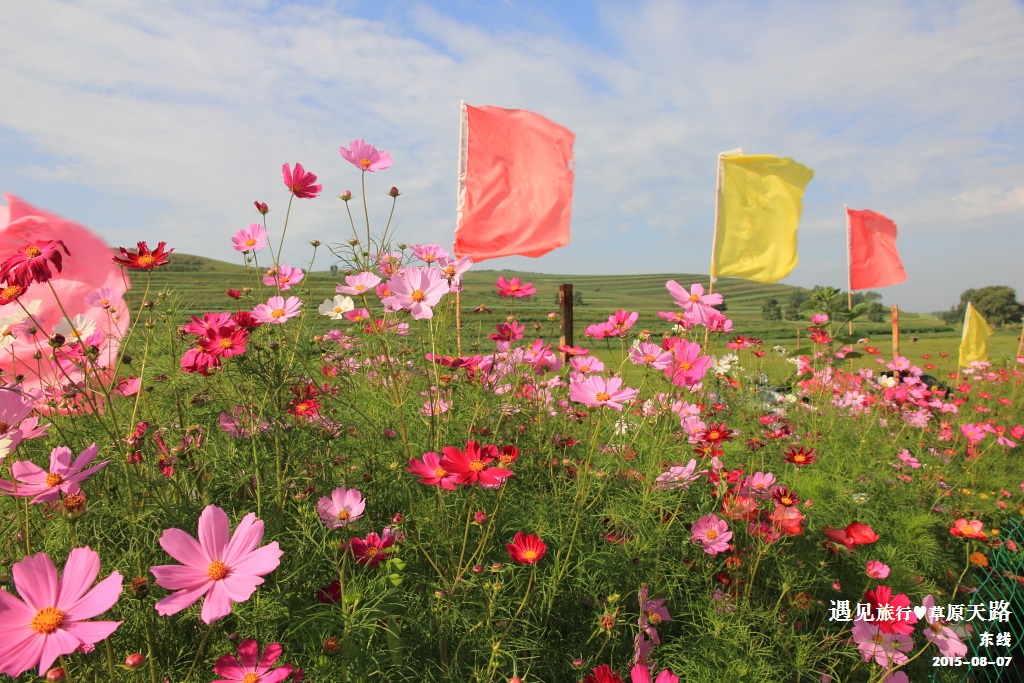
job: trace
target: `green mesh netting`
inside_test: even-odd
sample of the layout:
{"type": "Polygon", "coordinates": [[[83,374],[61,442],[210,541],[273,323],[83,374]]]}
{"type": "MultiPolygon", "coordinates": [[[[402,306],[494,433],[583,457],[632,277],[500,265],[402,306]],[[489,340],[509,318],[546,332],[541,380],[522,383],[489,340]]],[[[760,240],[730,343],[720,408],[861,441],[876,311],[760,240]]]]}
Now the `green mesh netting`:
{"type": "Polygon", "coordinates": [[[971,625],[974,631],[968,642],[969,651],[965,659],[971,664],[960,667],[936,667],[930,679],[934,683],[1024,683],[1024,522],[1016,519],[1007,523],[1000,531],[1004,540],[1012,540],[1020,550],[1013,552],[1003,545],[989,553],[990,566],[975,574],[979,579],[977,592],[971,594],[965,605],[965,614],[971,614],[973,605],[982,605],[981,614],[989,617],[991,607],[1005,607],[1009,613],[1006,621],[983,621],[976,619],[964,622],[971,625]],[[1009,634],[1010,645],[996,645],[997,634],[1009,634]],[[993,642],[989,645],[982,645],[982,633],[991,633],[993,642]],[[982,666],[982,660],[987,660],[987,666],[982,666]],[[1013,659],[1006,665],[1007,658],[1013,659]]]}

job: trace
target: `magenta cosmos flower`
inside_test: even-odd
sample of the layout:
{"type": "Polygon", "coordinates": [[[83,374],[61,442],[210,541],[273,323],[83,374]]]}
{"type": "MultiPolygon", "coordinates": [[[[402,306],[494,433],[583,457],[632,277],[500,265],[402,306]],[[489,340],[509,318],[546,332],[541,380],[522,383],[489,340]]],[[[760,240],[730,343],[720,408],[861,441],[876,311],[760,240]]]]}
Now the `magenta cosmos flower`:
{"type": "Polygon", "coordinates": [[[257,548],[263,537],[264,525],[253,512],[245,516],[231,536],[228,516],[221,508],[211,505],[206,507],[200,516],[198,524],[198,541],[180,529],[168,529],[163,532],[159,544],[173,558],[183,564],[154,566],[151,570],[159,586],[177,592],[156,602],[156,609],[161,616],[173,615],[187,608],[205,596],[201,617],[207,625],[231,613],[233,603],[246,601],[264,581],[261,577],[275,570],[278,566],[282,552],[276,542],[257,548]]]}
{"type": "Polygon", "coordinates": [[[542,539],[535,534],[527,534],[523,532],[517,532],[514,537],[512,542],[506,544],[507,551],[514,562],[518,564],[535,564],[542,559],[546,552],[546,545],[542,539]]]}
{"type": "Polygon", "coordinates": [[[378,150],[361,139],[357,139],[350,142],[349,148],[341,147],[339,151],[344,158],[361,170],[372,172],[389,168],[392,164],[392,158],[388,152],[378,150]]]}
{"type": "Polygon", "coordinates": [[[442,271],[427,267],[411,266],[402,269],[395,276],[388,280],[388,287],[392,294],[381,299],[382,304],[392,310],[407,309],[415,320],[433,318],[432,307],[438,304],[442,296],[450,292],[450,286],[442,271]]]}
{"type": "Polygon", "coordinates": [[[116,571],[89,590],[99,573],[100,564],[99,555],[88,547],[71,549],[61,579],[50,557],[43,553],[27,557],[13,565],[11,574],[21,600],[0,588],[0,671],[13,678],[34,667],[38,667],[38,674],[42,677],[58,656],[69,654],[82,646],[90,646],[110,636],[122,623],[110,621],[85,621],[110,609],[116,602],[122,591],[122,575],[116,571]]]}
{"type": "Polygon", "coordinates": [[[365,509],[366,504],[359,490],[340,487],[333,490],[331,498],[325,497],[320,498],[317,507],[317,511],[325,525],[330,529],[335,529],[343,527],[362,516],[365,509]]]}
{"type": "Polygon", "coordinates": [[[699,284],[693,284],[689,292],[675,281],[671,280],[666,283],[666,287],[675,300],[675,303],[683,308],[687,315],[688,319],[695,323],[706,325],[711,317],[720,313],[713,307],[724,302],[721,294],[709,294],[705,295],[703,286],[699,284]]]}
{"type": "Polygon", "coordinates": [[[322,185],[316,184],[317,176],[306,171],[301,164],[295,163],[294,170],[287,164],[283,164],[282,171],[284,184],[293,195],[298,198],[315,198],[322,192],[322,185]]]}
{"type": "MultiPolygon", "coordinates": [[[[631,683],[651,683],[652,679],[650,669],[644,664],[635,664],[630,672],[631,683]]],[[[679,683],[679,676],[667,669],[662,671],[653,679],[654,683],[679,683]]]]}
{"type": "Polygon", "coordinates": [[[440,487],[449,490],[456,490],[455,482],[458,477],[457,473],[448,471],[441,463],[441,457],[435,452],[428,452],[423,455],[422,460],[410,458],[406,471],[419,477],[419,482],[427,485],[440,487]]]}
{"type": "Polygon", "coordinates": [[[719,518],[714,514],[708,514],[698,519],[691,528],[693,541],[702,543],[705,552],[712,555],[727,551],[729,547],[729,541],[732,537],[732,533],[728,528],[727,523],[719,518]]]}
{"type": "Polygon", "coordinates": [[[94,443],[79,454],[72,463],[70,449],[62,446],[52,449],[50,457],[49,472],[31,462],[25,461],[14,462],[11,469],[15,482],[0,480],[0,490],[12,495],[20,497],[35,496],[29,503],[40,503],[56,501],[62,494],[77,494],[80,490],[79,483],[110,462],[106,461],[85,469],[98,455],[98,445],[94,443]]]}
{"type": "Polygon", "coordinates": [[[223,678],[213,683],[278,683],[288,678],[293,670],[289,663],[273,670],[273,666],[284,651],[279,643],[271,643],[265,647],[261,658],[257,641],[252,639],[246,639],[238,646],[238,656],[226,655],[219,658],[214,666],[214,672],[223,678]]]}
{"type": "Polygon", "coordinates": [[[62,240],[36,240],[20,249],[13,255],[0,264],[0,280],[4,280],[11,284],[17,284],[25,288],[34,283],[45,283],[53,277],[50,267],[51,263],[58,274],[62,271],[62,257],[60,251],[63,250],[65,255],[70,255],[67,248],[62,240]]]}
{"type": "Polygon", "coordinates": [[[510,280],[506,280],[505,276],[500,276],[495,284],[500,296],[505,297],[512,297],[519,298],[531,296],[536,293],[536,289],[532,283],[522,283],[520,279],[514,277],[510,280]]]}
{"type": "Polygon", "coordinates": [[[674,385],[692,387],[700,382],[712,363],[711,357],[706,355],[700,355],[701,349],[700,345],[680,338],[671,338],[667,343],[674,359],[672,364],[664,370],[667,378],[671,380],[674,385]]]}
{"type": "Polygon", "coordinates": [[[442,448],[443,457],[440,462],[440,466],[456,476],[455,483],[469,485],[477,483],[484,488],[496,488],[501,486],[505,479],[512,476],[513,471],[500,467],[490,467],[491,463],[498,459],[499,455],[497,447],[490,444],[482,446],[476,440],[468,440],[464,451],[454,447],[446,447],[442,448]]]}
{"type": "Polygon", "coordinates": [[[245,229],[238,230],[232,238],[233,247],[236,251],[243,252],[257,252],[263,249],[268,243],[268,234],[264,226],[258,223],[252,223],[245,229]]]}
{"type": "Polygon", "coordinates": [[[629,388],[621,389],[622,379],[617,377],[605,378],[599,375],[593,375],[585,377],[577,375],[571,379],[569,387],[569,400],[585,404],[589,407],[607,406],[622,412],[624,402],[630,401],[638,395],[639,390],[629,388]]]}
{"type": "Polygon", "coordinates": [[[253,318],[260,323],[283,324],[288,320],[298,315],[301,311],[302,301],[291,295],[286,301],[282,296],[269,297],[266,304],[258,304],[252,312],[253,318]]]}
{"type": "Polygon", "coordinates": [[[375,567],[392,555],[394,551],[387,551],[398,540],[389,528],[385,528],[380,536],[372,531],[365,539],[359,538],[353,538],[349,543],[349,547],[357,564],[362,566],[375,567]]]}

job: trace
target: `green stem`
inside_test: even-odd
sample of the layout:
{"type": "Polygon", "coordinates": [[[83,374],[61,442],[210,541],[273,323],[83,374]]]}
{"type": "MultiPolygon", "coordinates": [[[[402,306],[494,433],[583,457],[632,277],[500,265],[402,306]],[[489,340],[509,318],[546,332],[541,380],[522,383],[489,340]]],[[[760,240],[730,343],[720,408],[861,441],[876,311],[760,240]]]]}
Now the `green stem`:
{"type": "Polygon", "coordinates": [[[187,683],[190,679],[202,655],[206,643],[214,628],[213,624],[210,624],[199,644],[196,655],[190,668],[183,681],[183,683],[187,683]]]}

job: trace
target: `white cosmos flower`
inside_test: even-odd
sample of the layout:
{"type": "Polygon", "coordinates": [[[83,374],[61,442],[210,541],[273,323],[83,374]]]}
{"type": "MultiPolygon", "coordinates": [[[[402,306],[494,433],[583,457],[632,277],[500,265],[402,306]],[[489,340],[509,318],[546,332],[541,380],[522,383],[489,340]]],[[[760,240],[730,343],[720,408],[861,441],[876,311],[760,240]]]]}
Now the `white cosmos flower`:
{"type": "Polygon", "coordinates": [[[327,299],[318,307],[318,313],[329,317],[335,320],[339,320],[343,318],[345,313],[354,309],[354,301],[349,297],[338,294],[332,299],[327,299]]]}
{"type": "Polygon", "coordinates": [[[79,314],[69,321],[66,317],[61,319],[53,328],[53,333],[62,335],[70,341],[84,342],[95,330],[96,326],[96,321],[87,318],[84,314],[79,314]]]}

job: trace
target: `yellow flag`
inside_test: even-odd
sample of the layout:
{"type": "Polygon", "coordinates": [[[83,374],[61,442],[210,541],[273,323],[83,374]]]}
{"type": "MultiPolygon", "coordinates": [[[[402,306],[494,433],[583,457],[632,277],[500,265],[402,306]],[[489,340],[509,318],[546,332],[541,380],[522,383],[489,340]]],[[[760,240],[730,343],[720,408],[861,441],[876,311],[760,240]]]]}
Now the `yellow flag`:
{"type": "Polygon", "coordinates": [[[974,361],[987,361],[986,341],[994,333],[986,321],[977,311],[972,304],[968,302],[964,323],[962,341],[959,350],[959,366],[967,366],[974,361]]]}
{"type": "Polygon", "coordinates": [[[720,194],[711,268],[711,276],[734,276],[767,283],[778,281],[790,273],[797,264],[797,229],[801,213],[804,189],[813,177],[812,170],[791,159],[768,155],[731,154],[720,156],[720,194]]]}

